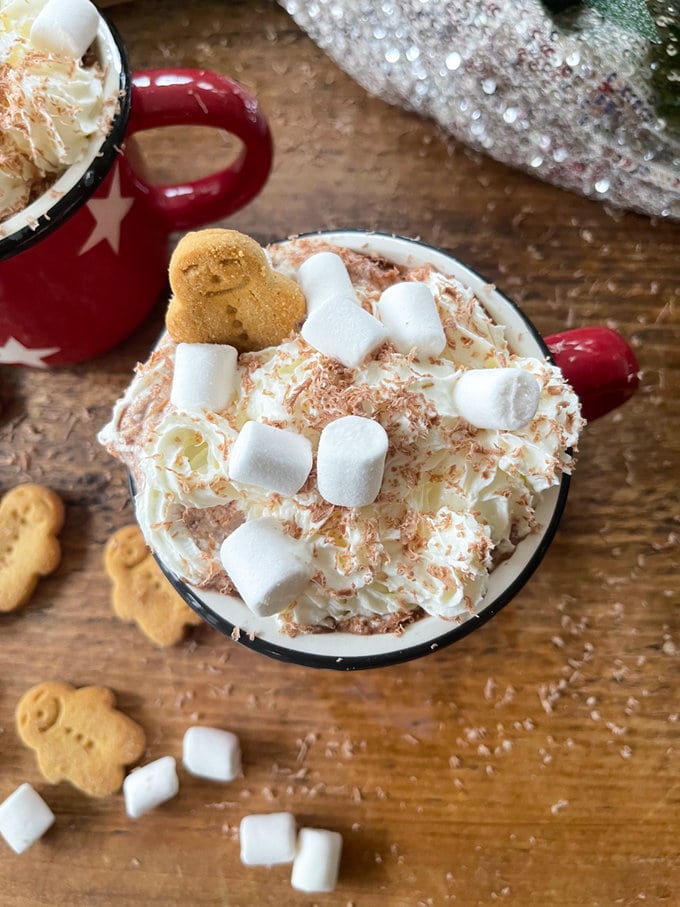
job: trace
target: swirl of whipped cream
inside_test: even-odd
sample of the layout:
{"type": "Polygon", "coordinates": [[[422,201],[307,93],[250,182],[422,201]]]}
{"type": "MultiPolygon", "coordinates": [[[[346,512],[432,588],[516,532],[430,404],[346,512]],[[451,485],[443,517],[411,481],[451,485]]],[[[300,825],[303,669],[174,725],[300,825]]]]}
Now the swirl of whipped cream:
{"type": "MultiPolygon", "coordinates": [[[[314,564],[314,575],[304,592],[279,618],[288,627],[335,626],[356,618],[378,620],[422,610],[449,620],[462,620],[476,611],[497,558],[507,556],[533,528],[535,497],[571,470],[571,453],[582,425],[577,398],[555,367],[538,359],[518,357],[508,348],[503,329],[492,321],[469,289],[429,269],[416,276],[430,286],[438,306],[448,343],[440,357],[417,360],[386,347],[351,373],[332,364],[297,336],[276,347],[240,355],[237,397],[223,413],[179,414],[168,401],[174,345],[166,340],[147,365],[142,367],[99,438],[133,467],[139,486],[135,510],[148,542],[166,565],[191,584],[200,585],[220,571],[217,552],[221,539],[192,538],[181,522],[187,508],[199,514],[207,508],[231,505],[244,518],[272,517],[309,546],[314,564]],[[262,420],[307,436],[315,450],[321,429],[334,418],[351,413],[379,420],[390,440],[381,492],[374,504],[357,509],[334,507],[319,496],[313,476],[295,496],[284,496],[228,480],[227,465],[230,447],[245,421],[262,420]],[[514,432],[472,428],[455,412],[452,389],[466,368],[497,367],[527,369],[542,387],[538,411],[531,423],[514,432]]],[[[354,286],[363,305],[374,310],[379,295],[374,286],[357,282],[354,286]]],[[[274,250],[274,264],[286,269],[286,246],[274,250]]]]}
{"type": "Polygon", "coordinates": [[[88,150],[91,137],[98,133],[105,134],[110,111],[104,101],[101,70],[98,65],[84,66],[82,61],[47,53],[32,47],[30,36],[32,22],[45,4],[46,0],[13,0],[0,8],[0,156],[0,220],[21,209],[30,201],[36,184],[58,175],[71,165],[82,159],[88,150]]]}

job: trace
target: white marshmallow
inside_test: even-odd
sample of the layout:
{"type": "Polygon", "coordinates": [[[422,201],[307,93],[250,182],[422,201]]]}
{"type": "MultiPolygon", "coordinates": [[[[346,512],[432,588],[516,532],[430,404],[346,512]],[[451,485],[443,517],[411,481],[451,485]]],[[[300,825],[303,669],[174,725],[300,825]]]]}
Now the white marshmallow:
{"type": "Polygon", "coordinates": [[[461,375],[453,388],[452,395],[453,403],[460,416],[477,428],[515,431],[529,423],[533,418],[537,410],[540,396],[540,386],[538,380],[531,374],[520,368],[489,368],[487,369],[470,369],[461,375]]]}
{"type": "Polygon", "coordinates": [[[244,424],[231,448],[228,465],[229,479],[255,485],[286,495],[293,495],[303,486],[311,470],[313,458],[311,442],[302,435],[255,421],[249,421],[244,424]]]}
{"type": "Polygon", "coordinates": [[[298,272],[298,280],[306,299],[308,313],[334,298],[343,297],[358,304],[352,283],[343,261],[337,254],[330,252],[321,252],[313,255],[304,261],[298,272]]]}
{"type": "Polygon", "coordinates": [[[220,552],[221,561],[241,597],[249,609],[259,616],[267,617],[280,612],[301,593],[308,581],[311,567],[305,544],[289,537],[275,520],[266,517],[245,522],[230,534],[223,542],[220,552]]]}
{"type": "Polygon", "coordinates": [[[15,853],[21,854],[33,845],[53,824],[55,817],[50,808],[30,784],[26,783],[21,785],[0,804],[0,834],[15,853]]]}
{"type": "Polygon", "coordinates": [[[131,772],[125,779],[123,783],[123,791],[127,815],[132,819],[136,819],[177,795],[179,788],[175,759],[170,756],[165,756],[131,772]]]}
{"type": "Polygon", "coordinates": [[[400,353],[407,354],[415,347],[419,355],[438,357],[446,345],[446,339],[432,291],[426,284],[419,282],[402,282],[392,285],[383,292],[378,303],[378,311],[390,340],[400,353]]]}
{"type": "Polygon", "coordinates": [[[241,851],[240,855],[242,863],[249,866],[270,866],[292,862],[295,856],[296,846],[296,822],[292,813],[281,812],[268,814],[246,816],[241,820],[239,834],[241,851]]]}
{"type": "Polygon", "coordinates": [[[388,338],[383,324],[355,303],[343,297],[336,297],[314,308],[302,327],[301,334],[306,342],[323,354],[336,359],[349,368],[357,368],[367,356],[388,338]]]}
{"type": "Polygon", "coordinates": [[[176,349],[171,394],[171,402],[179,411],[189,411],[202,408],[213,411],[223,410],[234,395],[237,383],[237,350],[229,345],[201,343],[179,343],[176,349]]]}
{"type": "Polygon", "coordinates": [[[376,421],[358,416],[346,416],[329,423],[323,430],[320,436],[317,454],[317,486],[320,493],[328,502],[341,506],[359,507],[372,503],[379,493],[383,477],[385,459],[388,447],[388,436],[383,427],[376,421]]]}
{"type": "Polygon", "coordinates": [[[337,882],[343,840],[340,833],[316,828],[303,828],[299,830],[297,850],[292,869],[291,883],[293,888],[309,893],[333,892],[337,882]]]}
{"type": "Polygon", "coordinates": [[[30,34],[30,41],[36,49],[78,60],[82,57],[92,43],[98,31],[99,15],[95,6],[88,0],[48,0],[33,22],[30,34]]]}
{"type": "Polygon", "coordinates": [[[183,763],[188,772],[196,776],[220,782],[231,782],[241,773],[241,753],[239,739],[236,735],[228,731],[211,727],[195,726],[187,729],[183,739],[183,763]]]}

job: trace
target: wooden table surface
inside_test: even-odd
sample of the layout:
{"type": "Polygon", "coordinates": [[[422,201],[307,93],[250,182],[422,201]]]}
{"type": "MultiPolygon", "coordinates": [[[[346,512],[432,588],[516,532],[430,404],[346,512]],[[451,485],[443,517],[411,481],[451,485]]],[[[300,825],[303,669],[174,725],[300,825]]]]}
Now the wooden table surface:
{"type": "MultiPolygon", "coordinates": [[[[677,224],[617,212],[533,180],[444,139],[432,124],[370,97],[331,62],[274,3],[144,0],[111,9],[135,68],[173,64],[213,68],[236,77],[257,94],[276,135],[276,161],[269,183],[254,204],[225,222],[266,242],[294,232],[331,227],[377,228],[421,238],[453,252],[517,300],[543,332],[604,322],[621,330],[636,348],[642,371],[641,389],[632,403],[586,428],[562,526],[546,559],[527,587],[492,621],[454,646],[403,666],[356,673],[322,672],[275,663],[202,625],[174,649],[162,651],[113,616],[101,552],[110,533],[133,519],[123,468],[97,446],[95,435],[162,325],[163,305],[120,347],[94,362],[52,372],[0,366],[0,488],[29,480],[52,486],[66,501],[62,564],[22,610],[0,618],[0,800],[25,780],[42,793],[58,816],[54,828],[21,858],[0,846],[0,903],[10,905],[319,905],[600,905],[677,904],[680,897],[680,747],[678,562],[680,550],[680,314],[677,224]],[[46,679],[111,686],[122,709],[146,728],[147,761],[169,753],[180,758],[183,730],[194,721],[233,729],[242,740],[245,777],[225,787],[182,774],[178,797],[135,823],[126,817],[121,795],[93,801],[65,783],[51,787],[39,775],[34,754],[18,742],[13,716],[17,701],[29,686],[46,679]],[[336,893],[308,898],[290,889],[288,867],[257,869],[240,865],[237,828],[245,813],[290,810],[304,823],[335,829],[345,837],[341,874],[336,893]]],[[[196,175],[213,167],[231,150],[196,130],[149,135],[145,147],[159,179],[196,175]]]]}

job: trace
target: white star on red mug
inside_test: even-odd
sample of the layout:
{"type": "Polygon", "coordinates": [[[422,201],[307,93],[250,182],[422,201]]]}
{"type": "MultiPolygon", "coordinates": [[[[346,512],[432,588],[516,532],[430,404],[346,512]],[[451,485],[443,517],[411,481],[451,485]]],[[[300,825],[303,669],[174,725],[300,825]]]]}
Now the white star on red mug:
{"type": "Polygon", "coordinates": [[[118,254],[120,242],[121,223],[134,203],[134,199],[122,196],[120,190],[120,176],[117,166],[111,182],[109,194],[103,198],[93,198],[88,201],[86,206],[96,221],[95,225],[88,239],[80,249],[78,254],[82,255],[102,241],[108,242],[114,253],[118,254]]]}
{"type": "Polygon", "coordinates": [[[12,337],[9,337],[4,345],[0,346],[0,364],[10,364],[31,366],[41,368],[47,368],[47,364],[42,360],[60,351],[59,347],[31,349],[25,346],[19,341],[12,337]]]}

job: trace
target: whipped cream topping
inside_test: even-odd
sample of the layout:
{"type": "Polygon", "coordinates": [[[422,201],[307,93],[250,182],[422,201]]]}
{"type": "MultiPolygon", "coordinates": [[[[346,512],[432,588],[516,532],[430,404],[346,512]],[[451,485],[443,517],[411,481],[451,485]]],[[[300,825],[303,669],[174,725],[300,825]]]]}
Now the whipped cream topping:
{"type": "Polygon", "coordinates": [[[102,69],[96,64],[84,65],[83,61],[44,52],[32,46],[30,35],[32,22],[48,0],[10,0],[0,5],[0,164],[0,221],[22,209],[56,177],[88,153],[92,137],[106,134],[115,103],[104,100],[102,69]]]}
{"type": "MultiPolygon", "coordinates": [[[[458,621],[468,618],[483,597],[490,571],[534,528],[534,499],[572,469],[571,453],[582,425],[577,398],[556,367],[537,359],[517,357],[507,346],[503,328],[493,323],[470,290],[426,266],[405,271],[341,249],[361,305],[374,315],[381,290],[400,279],[424,281],[433,292],[448,343],[440,356],[417,359],[386,344],[353,371],[313,350],[297,333],[279,346],[239,356],[237,396],[224,412],[180,413],[168,403],[175,344],[166,336],[147,364],[142,365],[99,440],[132,468],[138,485],[135,511],[148,542],[167,567],[194,586],[212,586],[220,578],[219,545],[229,529],[220,532],[220,507],[231,529],[243,519],[273,517],[292,536],[306,544],[314,564],[312,580],[295,602],[278,617],[284,630],[345,628],[363,632],[396,627],[423,612],[458,621]],[[331,421],[347,414],[375,419],[386,429],[389,443],[381,492],[373,504],[359,508],[340,508],[325,501],[317,491],[315,468],[298,494],[285,496],[229,480],[226,465],[231,446],[245,421],[257,420],[305,435],[316,449],[321,430],[331,421]],[[466,369],[493,367],[524,369],[537,379],[542,389],[537,413],[529,424],[514,432],[472,428],[455,410],[452,391],[466,369]],[[188,531],[186,514],[192,514],[192,531],[188,531]],[[201,512],[212,516],[202,524],[201,512]]],[[[320,241],[297,240],[270,249],[274,265],[290,275],[311,252],[331,247],[320,241]]]]}

